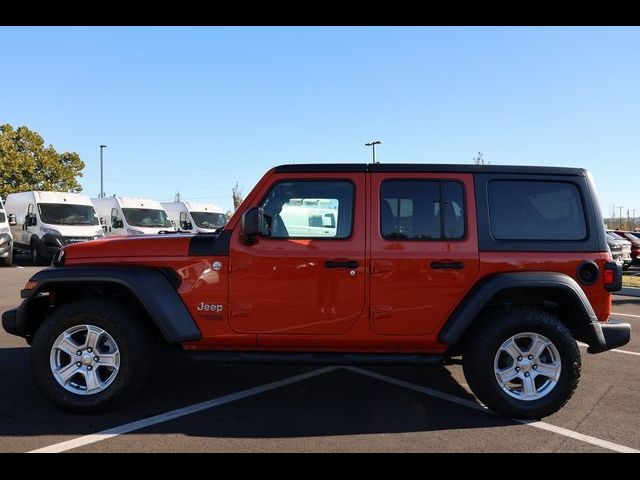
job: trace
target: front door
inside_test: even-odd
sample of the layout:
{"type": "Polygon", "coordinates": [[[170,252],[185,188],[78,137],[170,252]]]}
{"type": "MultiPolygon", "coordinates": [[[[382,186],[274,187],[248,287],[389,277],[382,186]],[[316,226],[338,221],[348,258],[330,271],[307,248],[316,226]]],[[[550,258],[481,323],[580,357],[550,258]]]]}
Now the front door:
{"type": "Polygon", "coordinates": [[[268,232],[251,245],[241,242],[239,228],[234,229],[230,247],[230,324],[235,331],[268,334],[302,334],[313,335],[346,333],[365,310],[365,173],[348,173],[336,178],[307,178],[302,174],[276,176],[258,193],[256,206],[263,206],[268,232]]]}
{"type": "Polygon", "coordinates": [[[472,175],[392,173],[388,174],[374,173],[371,180],[370,234],[371,238],[371,312],[370,321],[372,330],[380,334],[428,335],[437,331],[467,290],[472,286],[479,271],[479,264],[472,175]]]}

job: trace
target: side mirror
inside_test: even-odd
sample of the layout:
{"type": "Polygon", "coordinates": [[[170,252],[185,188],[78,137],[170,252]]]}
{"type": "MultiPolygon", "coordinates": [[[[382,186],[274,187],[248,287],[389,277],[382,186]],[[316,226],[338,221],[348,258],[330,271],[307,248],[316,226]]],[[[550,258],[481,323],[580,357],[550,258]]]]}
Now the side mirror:
{"type": "Polygon", "coordinates": [[[17,225],[16,215],[14,214],[9,214],[8,217],[8,223],[10,226],[14,226],[17,225]]]}
{"type": "Polygon", "coordinates": [[[191,222],[187,221],[181,221],[180,224],[180,228],[183,230],[189,230],[189,231],[193,229],[193,226],[191,222]]]}
{"type": "Polygon", "coordinates": [[[123,225],[123,220],[119,218],[113,218],[112,221],[112,227],[115,228],[123,228],[124,224],[123,225]]]}
{"type": "Polygon", "coordinates": [[[28,215],[26,223],[29,226],[36,226],[37,224],[37,219],[36,215],[32,213],[28,215]]]}
{"type": "Polygon", "coordinates": [[[263,234],[263,229],[264,213],[262,208],[254,207],[243,213],[241,220],[241,233],[245,241],[249,243],[255,242],[257,236],[263,234]]]}

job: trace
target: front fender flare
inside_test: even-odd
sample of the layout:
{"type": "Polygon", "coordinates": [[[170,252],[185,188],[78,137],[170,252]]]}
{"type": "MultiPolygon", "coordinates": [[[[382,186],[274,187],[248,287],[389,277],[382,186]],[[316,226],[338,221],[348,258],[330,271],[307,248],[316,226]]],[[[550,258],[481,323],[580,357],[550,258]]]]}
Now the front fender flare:
{"type": "Polygon", "coordinates": [[[24,290],[20,293],[25,299],[20,309],[27,315],[28,310],[27,306],[30,299],[54,284],[71,284],[84,285],[92,283],[114,283],[124,286],[134,295],[148,314],[166,341],[170,343],[200,340],[203,336],[177,291],[163,272],[155,268],[123,265],[124,266],[74,266],[54,267],[43,269],[32,276],[31,280],[39,283],[34,290],[24,290]]]}

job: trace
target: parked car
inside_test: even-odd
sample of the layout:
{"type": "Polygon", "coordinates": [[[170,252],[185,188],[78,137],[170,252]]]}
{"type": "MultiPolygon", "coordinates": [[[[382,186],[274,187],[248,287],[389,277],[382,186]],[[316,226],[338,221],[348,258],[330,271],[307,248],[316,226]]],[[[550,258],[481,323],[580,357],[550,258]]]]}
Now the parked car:
{"type": "Polygon", "coordinates": [[[631,251],[631,242],[611,231],[607,231],[606,236],[608,245],[609,245],[612,256],[612,260],[619,264],[624,270],[628,269],[632,262],[631,251]]]}
{"type": "Polygon", "coordinates": [[[6,332],[26,338],[31,347],[31,366],[36,387],[55,405],[75,413],[108,410],[140,390],[153,371],[156,345],[162,341],[180,346],[184,355],[221,362],[238,362],[349,365],[425,365],[461,361],[468,386],[487,407],[510,418],[542,418],[560,409],[575,392],[582,370],[578,341],[588,344],[587,353],[598,353],[628,344],[632,330],[628,323],[609,322],[612,292],[621,290],[622,272],[608,252],[603,222],[590,174],[581,168],[412,164],[299,164],[275,167],[264,175],[220,233],[201,235],[161,235],[133,238],[108,238],[66,247],[54,260],[54,266],[35,273],[22,290],[22,306],[3,312],[2,323],[6,332]],[[283,210],[308,199],[321,200],[323,213],[336,213],[311,229],[308,215],[282,215],[283,210]]]}
{"type": "Polygon", "coordinates": [[[106,236],[150,235],[157,234],[162,231],[175,231],[166,212],[158,201],[146,198],[112,196],[112,197],[91,198],[91,200],[100,218],[100,222],[103,226],[106,236]]]}
{"type": "Polygon", "coordinates": [[[224,227],[227,222],[227,217],[225,213],[221,208],[209,203],[204,203],[181,201],[176,202],[161,202],[161,205],[167,213],[170,220],[175,227],[182,231],[198,233],[213,233],[219,228],[224,227]]]}
{"type": "Polygon", "coordinates": [[[640,265],[640,238],[637,236],[638,234],[634,232],[619,230],[613,230],[614,233],[631,242],[631,249],[632,265],[640,265]]]}
{"type": "Polygon", "coordinates": [[[14,244],[14,250],[23,251],[30,254],[34,265],[50,264],[53,257],[63,246],[96,239],[105,236],[99,224],[98,218],[91,202],[87,196],[75,193],[42,191],[29,191],[7,195],[5,203],[5,211],[7,215],[14,244]]]}
{"type": "Polygon", "coordinates": [[[13,256],[13,240],[2,200],[0,198],[0,265],[8,266],[11,265],[13,256]]]}

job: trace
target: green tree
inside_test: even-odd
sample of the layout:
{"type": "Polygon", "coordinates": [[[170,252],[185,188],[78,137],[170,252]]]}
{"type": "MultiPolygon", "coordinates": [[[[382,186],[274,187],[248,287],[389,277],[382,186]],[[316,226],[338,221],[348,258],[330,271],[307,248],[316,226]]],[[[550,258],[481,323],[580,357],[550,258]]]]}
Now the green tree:
{"type": "Polygon", "coordinates": [[[11,193],[33,190],[63,191],[78,192],[82,189],[77,178],[83,176],[81,172],[85,165],[77,153],[73,152],[58,153],[52,145],[46,146],[42,137],[36,132],[24,126],[15,129],[9,124],[0,125],[0,197],[4,198],[11,193]]]}

